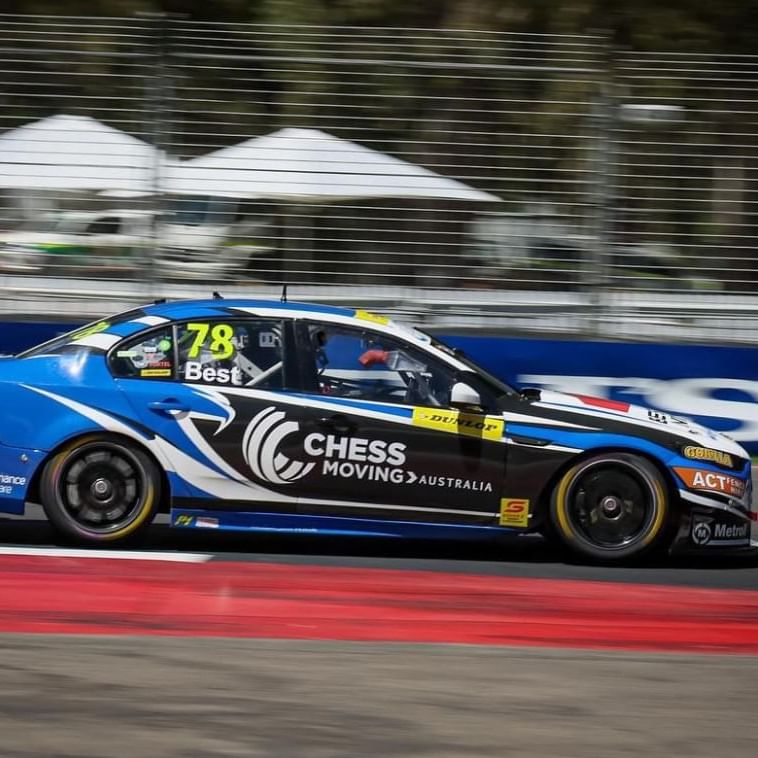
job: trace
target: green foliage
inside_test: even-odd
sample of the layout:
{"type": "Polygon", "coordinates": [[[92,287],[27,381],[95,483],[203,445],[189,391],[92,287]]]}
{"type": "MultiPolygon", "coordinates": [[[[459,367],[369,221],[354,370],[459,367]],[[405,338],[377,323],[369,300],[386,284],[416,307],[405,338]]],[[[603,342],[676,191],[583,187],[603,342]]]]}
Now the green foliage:
{"type": "Polygon", "coordinates": [[[741,0],[668,0],[664,3],[657,0],[481,0],[3,0],[3,13],[105,16],[128,16],[138,12],[166,12],[201,21],[259,22],[283,24],[310,24],[348,26],[405,27],[421,29],[465,28],[483,31],[549,33],[584,33],[605,30],[620,44],[637,50],[662,50],[723,53],[754,53],[758,33],[758,3],[741,0]]]}

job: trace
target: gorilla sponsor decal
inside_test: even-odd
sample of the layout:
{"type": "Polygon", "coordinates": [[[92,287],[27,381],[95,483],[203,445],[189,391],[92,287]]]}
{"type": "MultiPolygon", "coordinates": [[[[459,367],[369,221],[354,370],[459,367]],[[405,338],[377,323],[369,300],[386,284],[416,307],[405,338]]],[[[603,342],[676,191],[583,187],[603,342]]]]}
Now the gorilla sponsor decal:
{"type": "Polygon", "coordinates": [[[733,458],[727,453],[712,449],[695,446],[687,446],[682,450],[684,457],[691,459],[709,461],[725,467],[732,468],[734,464],[733,458]]]}

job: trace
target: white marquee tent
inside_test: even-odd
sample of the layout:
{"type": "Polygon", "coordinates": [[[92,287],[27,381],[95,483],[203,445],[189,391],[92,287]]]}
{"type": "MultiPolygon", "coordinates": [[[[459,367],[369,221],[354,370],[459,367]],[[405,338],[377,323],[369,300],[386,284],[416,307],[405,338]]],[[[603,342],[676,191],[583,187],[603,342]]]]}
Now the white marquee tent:
{"type": "Polygon", "coordinates": [[[268,135],[251,139],[183,163],[167,166],[162,184],[166,192],[183,195],[206,195],[235,198],[255,198],[294,202],[337,202],[347,200],[382,198],[432,198],[490,202],[500,200],[496,196],[480,191],[416,165],[315,129],[285,128],[268,135]]]}
{"type": "Polygon", "coordinates": [[[23,190],[52,190],[113,191],[147,193],[153,190],[157,152],[149,144],[89,117],[59,114],[8,131],[0,136],[0,189],[23,190]]]}

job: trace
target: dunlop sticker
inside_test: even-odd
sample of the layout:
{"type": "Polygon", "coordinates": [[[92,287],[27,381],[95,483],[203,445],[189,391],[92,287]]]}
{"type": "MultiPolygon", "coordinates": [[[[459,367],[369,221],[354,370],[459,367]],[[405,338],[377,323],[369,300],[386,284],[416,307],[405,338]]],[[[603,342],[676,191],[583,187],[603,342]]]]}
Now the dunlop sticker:
{"type": "Polygon", "coordinates": [[[500,502],[500,512],[499,523],[501,526],[520,527],[527,527],[529,519],[529,510],[530,502],[528,499],[516,498],[502,498],[500,502]]]}
{"type": "Polygon", "coordinates": [[[413,411],[412,421],[413,425],[452,433],[483,438],[496,441],[502,439],[504,427],[504,419],[493,416],[465,413],[455,410],[416,407],[413,411]]]}
{"type": "Polygon", "coordinates": [[[355,318],[383,325],[386,325],[390,323],[390,319],[384,316],[375,314],[364,310],[355,310],[355,318]]]}
{"type": "Polygon", "coordinates": [[[143,369],[139,372],[141,377],[171,377],[172,372],[171,368],[150,368],[148,369],[143,369]]]}

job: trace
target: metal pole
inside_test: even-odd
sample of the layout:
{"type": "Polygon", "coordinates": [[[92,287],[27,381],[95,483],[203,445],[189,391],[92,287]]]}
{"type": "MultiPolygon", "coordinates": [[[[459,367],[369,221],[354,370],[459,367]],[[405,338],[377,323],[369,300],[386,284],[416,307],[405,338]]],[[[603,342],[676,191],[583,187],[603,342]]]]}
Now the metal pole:
{"type": "Polygon", "coordinates": [[[587,291],[590,313],[590,330],[594,337],[603,333],[603,320],[610,312],[609,291],[612,257],[612,246],[616,191],[615,180],[615,163],[617,155],[616,139],[615,135],[619,116],[619,106],[612,59],[608,56],[603,77],[599,84],[598,99],[593,110],[593,130],[596,135],[593,149],[591,174],[594,178],[589,191],[589,247],[584,269],[584,278],[587,291]]]}
{"type": "Polygon", "coordinates": [[[168,50],[170,38],[170,15],[158,13],[140,13],[140,17],[144,20],[147,40],[144,78],[145,132],[154,149],[150,178],[150,200],[152,213],[150,221],[150,244],[144,252],[143,275],[149,293],[156,297],[159,284],[157,260],[162,248],[162,228],[165,211],[165,200],[163,192],[163,164],[167,154],[167,135],[169,128],[169,111],[173,93],[168,50]]]}

